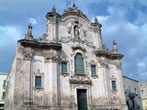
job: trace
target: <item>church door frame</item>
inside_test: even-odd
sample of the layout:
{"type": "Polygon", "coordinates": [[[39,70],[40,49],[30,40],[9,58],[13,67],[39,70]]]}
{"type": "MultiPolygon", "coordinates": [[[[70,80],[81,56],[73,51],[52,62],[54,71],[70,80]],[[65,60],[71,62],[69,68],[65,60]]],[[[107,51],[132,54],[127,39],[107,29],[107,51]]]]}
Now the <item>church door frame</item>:
{"type": "Polygon", "coordinates": [[[78,110],[88,110],[88,103],[87,100],[88,102],[87,95],[87,89],[77,89],[77,104],[78,110]]]}

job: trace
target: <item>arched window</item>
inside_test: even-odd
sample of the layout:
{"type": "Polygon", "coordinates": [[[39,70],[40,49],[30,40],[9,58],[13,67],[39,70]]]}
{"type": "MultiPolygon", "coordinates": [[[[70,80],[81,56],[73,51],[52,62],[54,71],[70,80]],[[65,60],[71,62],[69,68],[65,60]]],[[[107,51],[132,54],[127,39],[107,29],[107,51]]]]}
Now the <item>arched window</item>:
{"type": "Polygon", "coordinates": [[[79,53],[77,53],[74,59],[75,63],[75,73],[78,74],[84,74],[84,62],[81,54],[79,53]]]}

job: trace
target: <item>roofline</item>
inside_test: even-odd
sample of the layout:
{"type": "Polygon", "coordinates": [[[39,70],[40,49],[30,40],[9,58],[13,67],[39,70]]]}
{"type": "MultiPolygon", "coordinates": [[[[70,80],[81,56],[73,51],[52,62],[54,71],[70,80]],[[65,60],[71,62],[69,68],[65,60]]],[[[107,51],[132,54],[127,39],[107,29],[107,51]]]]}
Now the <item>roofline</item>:
{"type": "Polygon", "coordinates": [[[0,75],[8,75],[8,73],[6,73],[0,72],[0,75]]]}
{"type": "Polygon", "coordinates": [[[133,79],[126,76],[123,76],[123,77],[134,81],[139,82],[138,80],[133,79]]]}
{"type": "Polygon", "coordinates": [[[140,83],[147,83],[147,81],[140,81],[140,83]]]}

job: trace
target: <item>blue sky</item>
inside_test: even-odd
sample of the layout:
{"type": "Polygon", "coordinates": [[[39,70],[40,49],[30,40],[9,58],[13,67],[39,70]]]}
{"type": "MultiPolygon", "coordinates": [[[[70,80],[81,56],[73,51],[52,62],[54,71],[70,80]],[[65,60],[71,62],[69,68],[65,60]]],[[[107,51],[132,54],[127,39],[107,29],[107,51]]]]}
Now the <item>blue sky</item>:
{"type": "MultiPolygon", "coordinates": [[[[76,3],[79,9],[83,11],[92,22],[96,16],[99,22],[103,25],[102,30],[103,43],[111,50],[112,48],[112,44],[113,40],[116,40],[119,52],[126,56],[122,59],[122,64],[123,74],[129,77],[136,79],[140,81],[147,81],[147,0],[77,0],[76,3]]],[[[33,35],[36,39],[46,32],[46,20],[45,16],[47,12],[51,11],[52,7],[55,6],[58,13],[62,14],[64,10],[72,6],[73,2],[72,0],[0,0],[0,72],[9,72],[13,59],[15,55],[17,40],[24,38],[24,35],[27,31],[27,25],[32,22],[33,28],[33,35]]]]}

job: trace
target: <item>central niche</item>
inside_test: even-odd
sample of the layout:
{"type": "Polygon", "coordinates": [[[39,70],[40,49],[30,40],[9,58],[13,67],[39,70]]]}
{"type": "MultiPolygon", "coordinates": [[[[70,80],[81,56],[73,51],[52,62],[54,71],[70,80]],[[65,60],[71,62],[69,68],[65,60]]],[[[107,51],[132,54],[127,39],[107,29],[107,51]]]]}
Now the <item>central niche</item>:
{"type": "Polygon", "coordinates": [[[80,30],[79,21],[75,21],[74,30],[74,36],[75,38],[80,36],[80,30]]]}

